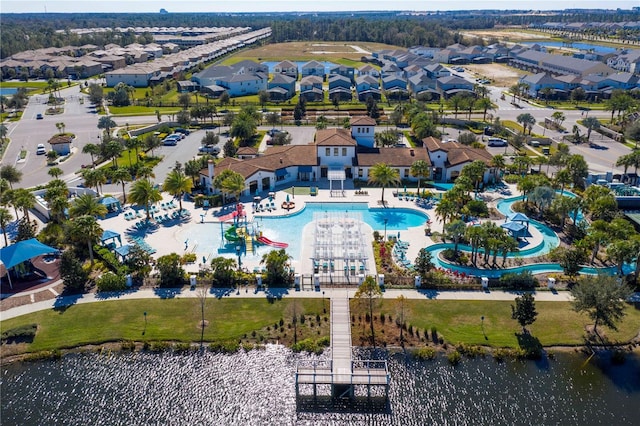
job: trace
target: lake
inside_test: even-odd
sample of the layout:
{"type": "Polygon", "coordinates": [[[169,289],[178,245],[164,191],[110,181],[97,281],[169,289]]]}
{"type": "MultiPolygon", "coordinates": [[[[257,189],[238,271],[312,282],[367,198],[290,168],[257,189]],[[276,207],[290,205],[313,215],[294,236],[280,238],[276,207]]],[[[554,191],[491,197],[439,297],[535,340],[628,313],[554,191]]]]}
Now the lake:
{"type": "MultiPolygon", "coordinates": [[[[554,360],[497,363],[491,358],[465,359],[455,368],[442,357],[432,361],[417,361],[398,353],[389,358],[391,381],[388,406],[376,412],[362,412],[355,409],[299,406],[295,402],[294,373],[297,362],[328,357],[296,354],[278,345],[268,345],[265,349],[228,355],[206,352],[202,354],[159,354],[141,353],[110,355],[69,355],[58,361],[19,363],[3,366],[0,382],[2,394],[2,425],[32,424],[63,425],[268,425],[309,425],[338,424],[361,425],[476,425],[485,424],[579,425],[604,424],[620,426],[636,424],[640,399],[640,357],[633,357],[620,366],[612,366],[608,359],[596,358],[585,364],[585,356],[577,354],[558,354],[554,360]]],[[[386,352],[371,353],[367,350],[356,350],[358,357],[387,356],[386,352]]]]}
{"type": "MultiPolygon", "coordinates": [[[[603,53],[603,54],[615,52],[617,49],[613,47],[600,45],[592,43],[584,42],[573,42],[571,47],[575,49],[588,50],[592,50],[597,53],[603,53]]],[[[536,44],[549,47],[563,47],[566,45],[562,42],[558,41],[544,40],[546,41],[526,42],[522,42],[519,44],[527,45],[531,45],[536,44]]]]}
{"type": "Polygon", "coordinates": [[[0,96],[10,96],[16,93],[17,93],[17,88],[14,88],[0,87],[0,96]]]}

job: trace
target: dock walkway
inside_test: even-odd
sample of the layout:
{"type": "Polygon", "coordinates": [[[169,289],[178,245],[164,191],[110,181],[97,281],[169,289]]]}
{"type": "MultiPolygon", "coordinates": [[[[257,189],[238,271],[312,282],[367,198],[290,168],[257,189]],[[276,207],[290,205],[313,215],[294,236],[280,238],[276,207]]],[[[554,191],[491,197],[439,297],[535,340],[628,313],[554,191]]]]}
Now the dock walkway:
{"type": "Polygon", "coordinates": [[[305,396],[300,389],[300,385],[310,385],[313,390],[313,397],[318,397],[318,385],[330,385],[332,398],[348,398],[353,399],[356,395],[356,387],[366,387],[366,396],[370,398],[372,388],[379,388],[384,387],[384,399],[388,397],[389,377],[386,361],[376,360],[352,360],[351,324],[348,297],[341,296],[331,298],[331,347],[332,359],[330,363],[325,363],[320,366],[316,363],[312,365],[299,365],[296,371],[296,396],[305,396]]]}

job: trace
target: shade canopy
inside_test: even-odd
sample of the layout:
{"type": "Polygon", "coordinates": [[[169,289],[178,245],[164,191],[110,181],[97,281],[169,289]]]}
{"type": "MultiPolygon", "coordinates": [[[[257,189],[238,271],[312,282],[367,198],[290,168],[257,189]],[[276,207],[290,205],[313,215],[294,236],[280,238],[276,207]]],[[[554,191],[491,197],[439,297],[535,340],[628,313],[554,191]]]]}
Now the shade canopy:
{"type": "Polygon", "coordinates": [[[115,248],[115,252],[123,259],[128,255],[131,247],[130,245],[125,245],[115,248]]]}
{"type": "Polygon", "coordinates": [[[0,249],[0,259],[7,269],[9,269],[27,260],[41,255],[55,253],[59,251],[52,247],[46,245],[40,242],[37,239],[33,238],[28,240],[18,242],[7,247],[0,249]]]}
{"type": "Polygon", "coordinates": [[[522,213],[518,212],[511,213],[513,214],[508,215],[508,220],[514,222],[524,222],[528,224],[529,220],[528,216],[522,213]]]}
{"type": "Polygon", "coordinates": [[[108,210],[109,211],[113,211],[120,210],[121,206],[119,201],[116,198],[109,196],[100,200],[100,204],[102,204],[106,206],[108,210]]]}
{"type": "Polygon", "coordinates": [[[110,230],[105,230],[102,235],[101,237],[101,241],[105,241],[113,238],[117,238],[120,237],[120,234],[114,231],[110,230]]]}
{"type": "Polygon", "coordinates": [[[507,230],[512,236],[517,237],[524,236],[527,228],[526,225],[523,224],[519,222],[510,221],[500,225],[503,229],[507,230]]]}

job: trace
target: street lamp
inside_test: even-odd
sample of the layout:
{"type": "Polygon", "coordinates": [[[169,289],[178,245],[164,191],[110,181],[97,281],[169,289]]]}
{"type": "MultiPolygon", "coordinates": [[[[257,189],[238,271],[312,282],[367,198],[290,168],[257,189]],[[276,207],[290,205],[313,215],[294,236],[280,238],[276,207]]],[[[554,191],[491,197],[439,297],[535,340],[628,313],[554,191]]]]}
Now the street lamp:
{"type": "Polygon", "coordinates": [[[323,312],[326,313],[326,309],[324,304],[325,292],[326,291],[322,291],[323,301],[323,312]]]}
{"type": "Polygon", "coordinates": [[[236,252],[238,259],[238,269],[240,272],[242,264],[241,263],[241,249],[240,245],[237,245],[236,248],[236,252]]]}

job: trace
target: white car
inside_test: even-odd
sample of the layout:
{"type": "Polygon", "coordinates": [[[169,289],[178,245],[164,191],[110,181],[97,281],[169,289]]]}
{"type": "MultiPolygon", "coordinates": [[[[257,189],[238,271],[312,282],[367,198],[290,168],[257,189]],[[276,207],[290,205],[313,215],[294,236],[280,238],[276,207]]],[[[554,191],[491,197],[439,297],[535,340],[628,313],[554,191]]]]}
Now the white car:
{"type": "Polygon", "coordinates": [[[45,144],[39,144],[37,145],[36,154],[38,155],[42,155],[46,154],[46,149],[44,145],[45,144]]]}
{"type": "Polygon", "coordinates": [[[506,140],[499,138],[490,138],[487,143],[488,146],[491,147],[498,147],[507,146],[507,144],[508,144],[506,140]]]}

